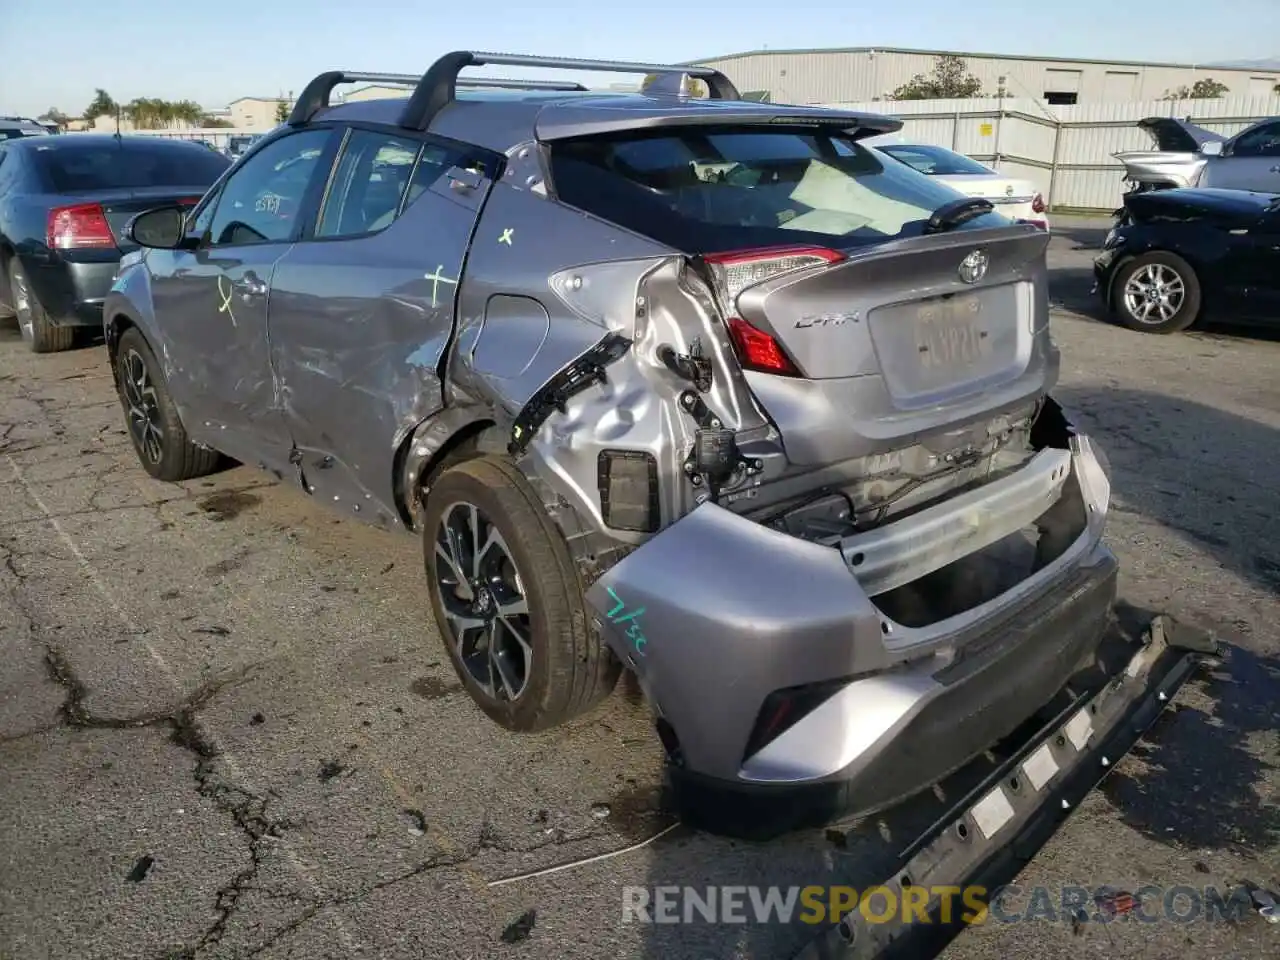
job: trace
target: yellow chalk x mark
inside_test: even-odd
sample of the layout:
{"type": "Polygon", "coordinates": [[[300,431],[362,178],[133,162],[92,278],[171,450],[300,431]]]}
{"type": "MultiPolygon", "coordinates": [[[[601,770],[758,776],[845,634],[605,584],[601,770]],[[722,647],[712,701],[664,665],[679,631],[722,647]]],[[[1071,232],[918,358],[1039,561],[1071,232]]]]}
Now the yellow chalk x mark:
{"type": "Polygon", "coordinates": [[[218,309],[218,313],[226,313],[230,319],[233,326],[236,326],[236,320],[233,312],[231,308],[231,304],[233,293],[233,287],[230,280],[224,274],[219,274],[217,278],[217,284],[218,292],[222,302],[218,309]]]}
{"type": "Polygon", "coordinates": [[[425,275],[425,279],[432,281],[432,307],[438,307],[438,288],[441,283],[452,285],[456,285],[457,281],[449,278],[443,275],[443,264],[437,266],[437,270],[432,274],[425,275]]]}

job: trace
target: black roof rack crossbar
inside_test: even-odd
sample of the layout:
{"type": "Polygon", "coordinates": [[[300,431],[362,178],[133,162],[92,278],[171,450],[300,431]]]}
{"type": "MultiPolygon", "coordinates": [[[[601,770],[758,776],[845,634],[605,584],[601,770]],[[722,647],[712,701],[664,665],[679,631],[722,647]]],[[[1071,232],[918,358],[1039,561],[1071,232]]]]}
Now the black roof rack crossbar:
{"type": "MultiPolygon", "coordinates": [[[[339,85],[349,83],[371,83],[401,85],[416,88],[422,80],[422,76],[407,74],[390,74],[358,73],[346,71],[331,71],[319,75],[308,84],[292,109],[288,122],[292,126],[304,125],[320,111],[328,107],[332,91],[339,85]]],[[[469,78],[456,81],[458,86],[473,88],[498,88],[574,92],[583,92],[588,89],[582,84],[570,81],[526,80],[499,78],[469,78]]]]}
{"type": "Polygon", "coordinates": [[[416,85],[420,78],[406,74],[361,73],[345,71],[330,71],[318,75],[308,83],[294,105],[287,122],[291,126],[304,125],[318,113],[329,106],[332,92],[339,85],[351,83],[362,83],[416,85]]]}
{"type": "Polygon", "coordinates": [[[585,92],[589,89],[583,84],[571,81],[529,80],[502,78],[460,78],[457,82],[458,87],[471,88],[497,88],[520,89],[539,91],[585,92]]]}
{"type": "Polygon", "coordinates": [[[739,92],[724,74],[710,67],[664,65],[617,61],[579,59],[465,51],[454,51],[439,58],[420,79],[401,116],[400,126],[415,130],[426,130],[437,113],[454,100],[458,86],[467,86],[466,81],[459,81],[459,73],[467,67],[495,65],[582,71],[646,74],[681,74],[704,80],[713,99],[740,100],[739,92]]]}

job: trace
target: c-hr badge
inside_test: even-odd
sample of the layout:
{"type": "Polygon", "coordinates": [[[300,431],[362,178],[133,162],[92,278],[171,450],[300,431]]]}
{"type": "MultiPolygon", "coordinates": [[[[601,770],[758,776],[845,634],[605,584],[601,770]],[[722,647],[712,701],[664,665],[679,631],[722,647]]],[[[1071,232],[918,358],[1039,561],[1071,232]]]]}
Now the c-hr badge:
{"type": "Polygon", "coordinates": [[[984,277],[987,271],[989,263],[988,255],[983,250],[974,250],[965,257],[961,262],[958,269],[959,275],[962,281],[968,284],[975,284],[984,277]]]}

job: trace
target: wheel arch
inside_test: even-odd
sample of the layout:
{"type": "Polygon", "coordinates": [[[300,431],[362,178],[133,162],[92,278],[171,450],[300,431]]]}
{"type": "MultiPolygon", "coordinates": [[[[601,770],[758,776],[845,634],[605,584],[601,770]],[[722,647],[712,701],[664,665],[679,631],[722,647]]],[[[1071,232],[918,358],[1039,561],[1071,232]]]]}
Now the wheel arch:
{"type": "Polygon", "coordinates": [[[1107,309],[1116,309],[1116,287],[1125,269],[1134,261],[1144,256],[1156,254],[1172,255],[1184,261],[1192,270],[1196,281],[1201,291],[1201,310],[1204,306],[1209,287],[1205,282],[1206,271],[1201,257],[1194,251],[1188,250],[1178,245],[1163,245],[1149,244],[1137,249],[1130,250],[1120,257],[1112,268],[1106,294],[1107,309]]]}
{"type": "Polygon", "coordinates": [[[481,408],[457,406],[445,408],[419,423],[399,444],[393,463],[393,481],[395,505],[406,530],[416,530],[422,495],[441,472],[459,459],[488,448],[485,439],[497,437],[497,424],[490,411],[481,408]]]}

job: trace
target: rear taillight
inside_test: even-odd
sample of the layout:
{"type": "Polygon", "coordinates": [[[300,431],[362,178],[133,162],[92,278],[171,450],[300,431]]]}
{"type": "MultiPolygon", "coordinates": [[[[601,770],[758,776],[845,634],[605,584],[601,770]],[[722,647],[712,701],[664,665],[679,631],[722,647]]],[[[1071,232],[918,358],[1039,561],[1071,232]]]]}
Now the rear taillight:
{"type": "Polygon", "coordinates": [[[80,204],[68,206],[56,207],[49,211],[47,218],[47,243],[50,248],[64,250],[71,249],[114,248],[116,243],[102,208],[99,204],[80,204]]]}
{"type": "Polygon", "coordinates": [[[1039,192],[1033,198],[1031,206],[1034,213],[1042,214],[1046,212],[1046,206],[1043,197],[1039,192]]]}
{"type": "Polygon", "coordinates": [[[800,372],[773,336],[755,327],[735,314],[737,297],[744,289],[785,273],[844,260],[844,254],[826,248],[790,246],[759,249],[707,255],[703,258],[708,265],[728,314],[726,324],[740,362],[745,369],[785,376],[800,376],[800,372]]]}
{"type": "Polygon", "coordinates": [[[727,322],[730,337],[742,366],[747,369],[784,376],[800,376],[798,370],[772,336],[754,327],[743,319],[736,317],[730,317],[727,322]]]}
{"type": "Polygon", "coordinates": [[[182,206],[195,206],[201,201],[202,197],[197,196],[195,197],[191,197],[183,198],[178,201],[178,204],[182,206]]]}

